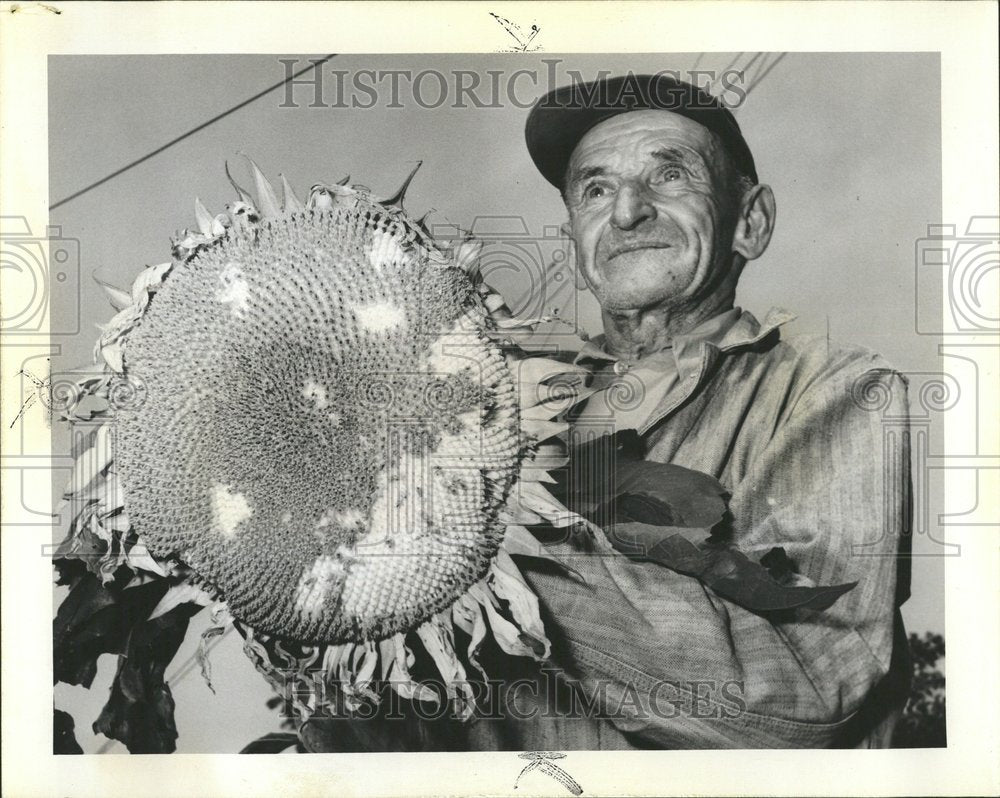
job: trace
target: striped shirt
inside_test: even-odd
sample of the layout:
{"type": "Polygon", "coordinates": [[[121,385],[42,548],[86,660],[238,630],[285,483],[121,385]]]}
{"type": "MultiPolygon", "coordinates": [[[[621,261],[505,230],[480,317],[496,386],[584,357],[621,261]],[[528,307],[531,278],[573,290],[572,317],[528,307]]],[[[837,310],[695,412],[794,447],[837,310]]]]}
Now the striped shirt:
{"type": "MultiPolygon", "coordinates": [[[[793,317],[773,310],[761,325],[751,314],[734,309],[675,339],[670,357],[660,353],[631,367],[620,379],[650,386],[620,391],[616,422],[641,430],[648,459],[681,465],[716,476],[729,492],[735,544],[752,558],[782,545],[800,573],[819,584],[859,583],[826,611],[795,611],[765,618],[718,597],[696,580],[654,564],[604,556],[576,556],[571,562],[589,584],[518,560],[546,610],[555,664],[577,695],[603,704],[604,720],[561,716],[551,697],[537,691],[552,717],[490,721],[470,727],[471,747],[541,749],[764,747],[813,747],[863,744],[888,711],[900,705],[909,678],[898,609],[908,595],[908,554],[910,494],[906,383],[880,356],[861,348],[831,348],[823,337],[780,338],[779,327],[793,317]]],[[[611,362],[597,346],[589,346],[577,357],[611,362]]],[[[607,412],[587,408],[581,418],[599,424],[607,412]]]]}

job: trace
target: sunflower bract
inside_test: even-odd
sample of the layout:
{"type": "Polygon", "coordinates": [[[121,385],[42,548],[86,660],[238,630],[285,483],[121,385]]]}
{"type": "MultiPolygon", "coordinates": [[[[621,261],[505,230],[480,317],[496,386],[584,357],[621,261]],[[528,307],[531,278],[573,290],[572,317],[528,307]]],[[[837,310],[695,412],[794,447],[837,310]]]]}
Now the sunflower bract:
{"type": "Polygon", "coordinates": [[[497,516],[515,480],[523,450],[515,384],[504,358],[486,333],[486,314],[466,273],[448,264],[402,215],[362,206],[296,211],[254,224],[235,224],[224,236],[173,267],[126,341],[125,373],[144,387],[145,404],[116,416],[116,461],[129,519],[157,558],[178,557],[222,595],[238,621],[285,639],[332,643],[381,639],[413,627],[448,606],[487,571],[505,532],[497,516]]]}

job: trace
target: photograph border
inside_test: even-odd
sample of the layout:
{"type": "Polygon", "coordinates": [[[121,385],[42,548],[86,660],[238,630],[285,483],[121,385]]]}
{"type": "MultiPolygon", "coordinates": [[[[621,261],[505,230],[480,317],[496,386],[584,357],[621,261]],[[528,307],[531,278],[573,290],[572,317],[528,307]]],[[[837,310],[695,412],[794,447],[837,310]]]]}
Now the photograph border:
{"type": "MultiPolygon", "coordinates": [[[[0,116],[3,132],[0,202],[8,215],[17,212],[32,231],[48,231],[47,55],[77,53],[506,52],[513,44],[489,13],[538,27],[531,44],[551,52],[653,52],[669,41],[671,51],[932,51],[941,52],[943,225],[963,231],[975,220],[997,218],[997,8],[991,3],[563,3],[454,4],[450,3],[165,3],[1,4],[0,13],[0,116]]],[[[22,398],[3,359],[3,712],[4,795],[170,795],[524,795],[538,783],[513,785],[525,762],[514,753],[314,755],[305,759],[219,755],[176,755],[172,757],[59,757],[51,755],[51,620],[53,616],[50,561],[38,555],[38,535],[18,534],[18,527],[39,523],[7,497],[38,492],[31,506],[52,506],[48,480],[26,479],[28,470],[49,468],[50,431],[40,413],[13,427],[22,398]],[[13,462],[11,452],[29,452],[13,462]]],[[[679,751],[569,752],[560,764],[591,795],[742,794],[802,795],[987,794],[1000,790],[997,760],[1000,686],[982,675],[999,673],[997,625],[988,620],[998,605],[997,493],[990,494],[987,481],[1000,466],[997,418],[945,418],[945,516],[968,516],[969,508],[951,501],[984,482],[973,522],[945,524],[945,542],[962,544],[962,556],[946,558],[948,668],[948,749],[934,750],[838,751],[679,751]]],[[[996,361],[1000,331],[986,328],[945,337],[941,348],[961,347],[980,364],[978,384],[961,387],[978,392],[980,412],[998,406],[996,361]]],[[[4,337],[3,348],[19,361],[48,349],[47,327],[34,336],[4,337]]],[[[30,288],[4,277],[4,304],[30,303],[30,288]]],[[[554,781],[548,794],[565,794],[565,788],[554,781]]]]}

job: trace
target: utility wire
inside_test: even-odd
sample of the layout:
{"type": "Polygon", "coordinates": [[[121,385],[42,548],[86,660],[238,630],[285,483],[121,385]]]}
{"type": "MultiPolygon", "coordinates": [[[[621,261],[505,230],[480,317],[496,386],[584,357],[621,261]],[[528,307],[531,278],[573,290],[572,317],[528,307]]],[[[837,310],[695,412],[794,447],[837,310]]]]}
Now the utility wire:
{"type": "Polygon", "coordinates": [[[721,70],[713,81],[713,85],[721,81],[721,76],[729,71],[745,54],[744,52],[740,52],[723,70],[721,70]]]}
{"type": "Polygon", "coordinates": [[[747,94],[758,86],[781,60],[789,53],[783,52],[778,55],[778,56],[756,79],[747,90],[747,94]]]}
{"type": "Polygon", "coordinates": [[[301,75],[321,66],[337,55],[330,54],[313,62],[309,66],[299,71],[189,130],[145,155],[110,174],[49,206],[50,211],[55,209],[75,199],[152,158],[185,139],[290,82],[301,75]]]}
{"type": "Polygon", "coordinates": [[[744,73],[744,78],[754,64],[763,54],[763,52],[757,52],[748,62],[741,67],[740,72],[744,73]]]}

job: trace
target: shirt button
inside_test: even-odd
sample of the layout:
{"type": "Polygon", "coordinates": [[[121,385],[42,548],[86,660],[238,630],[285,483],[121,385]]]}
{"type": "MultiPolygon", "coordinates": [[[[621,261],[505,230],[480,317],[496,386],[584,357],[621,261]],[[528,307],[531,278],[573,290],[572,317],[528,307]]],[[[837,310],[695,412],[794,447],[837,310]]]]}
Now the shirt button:
{"type": "Polygon", "coordinates": [[[628,363],[623,361],[615,361],[613,368],[614,372],[618,375],[623,375],[628,373],[630,367],[628,363]]]}

